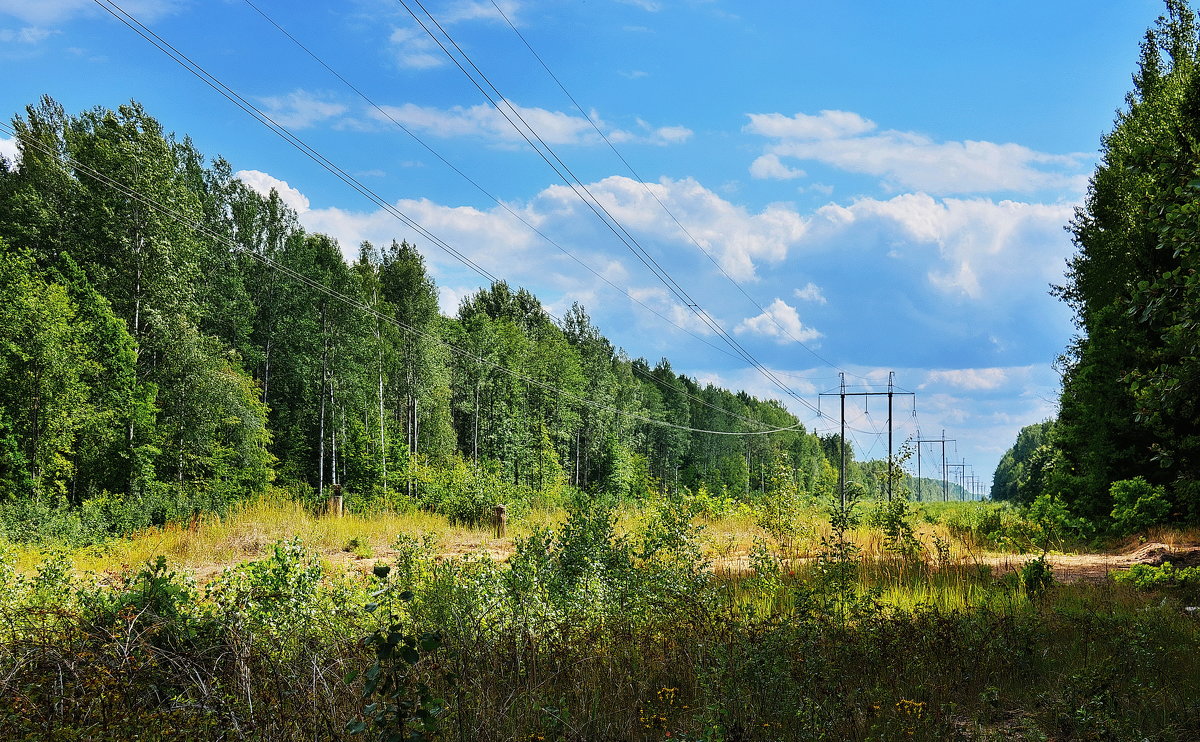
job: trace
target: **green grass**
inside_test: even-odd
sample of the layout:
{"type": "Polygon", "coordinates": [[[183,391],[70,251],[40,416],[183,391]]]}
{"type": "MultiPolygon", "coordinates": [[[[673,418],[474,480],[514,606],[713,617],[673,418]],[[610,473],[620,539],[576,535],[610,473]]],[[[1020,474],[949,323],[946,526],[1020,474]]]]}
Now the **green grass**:
{"type": "MultiPolygon", "coordinates": [[[[1051,739],[1190,740],[1200,736],[1200,624],[1184,607],[1185,593],[1107,582],[1030,588],[1017,572],[1002,576],[973,564],[941,565],[927,548],[902,559],[882,549],[880,535],[863,526],[850,535],[863,543],[861,560],[795,559],[800,550],[820,557],[828,523],[810,522],[804,541],[784,550],[742,514],[700,531],[671,507],[538,513],[511,525],[501,561],[488,555],[498,540],[418,513],[323,519],[283,501],[259,501],[200,527],[145,533],[95,555],[82,551],[44,556],[8,549],[0,560],[0,739],[365,739],[346,733],[346,723],[370,725],[382,703],[396,703],[403,719],[430,718],[429,739],[450,740],[841,740],[1051,739]],[[172,554],[165,563],[99,581],[85,571],[159,548],[172,554]],[[186,557],[204,563],[228,558],[229,569],[200,586],[171,570],[186,557]],[[347,549],[370,550],[377,574],[344,571],[330,560],[347,549]],[[743,568],[714,573],[706,560],[721,550],[745,550],[743,568]],[[359,640],[374,635],[413,652],[385,651],[359,640]]],[[[949,534],[926,522],[922,537],[949,534]]]]}

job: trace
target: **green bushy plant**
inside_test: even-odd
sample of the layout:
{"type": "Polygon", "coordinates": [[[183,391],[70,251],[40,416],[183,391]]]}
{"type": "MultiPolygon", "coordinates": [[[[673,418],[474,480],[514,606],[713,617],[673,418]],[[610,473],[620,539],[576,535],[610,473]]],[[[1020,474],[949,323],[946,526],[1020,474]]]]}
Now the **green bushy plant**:
{"type": "MultiPolygon", "coordinates": [[[[434,631],[413,633],[393,615],[387,626],[373,632],[362,640],[362,644],[371,649],[374,659],[363,675],[362,699],[367,702],[358,718],[347,722],[345,730],[355,735],[371,731],[380,742],[420,742],[437,739],[447,702],[436,695],[435,685],[444,686],[454,678],[435,657],[444,644],[441,633],[434,631]]],[[[404,593],[401,599],[412,600],[412,593],[404,593]]],[[[353,671],[346,680],[353,681],[358,677],[353,671]]]]}
{"type": "Polygon", "coordinates": [[[866,517],[866,524],[882,531],[884,550],[903,559],[910,559],[918,556],[922,548],[920,542],[917,538],[914,523],[915,512],[911,504],[905,497],[898,496],[890,500],[879,501],[866,517]]]}
{"type": "Polygon", "coordinates": [[[1170,504],[1165,495],[1163,486],[1151,486],[1142,476],[1131,479],[1113,482],[1109,490],[1113,504],[1111,514],[1114,530],[1123,535],[1136,532],[1165,521],[1170,511],[1170,504]]]}
{"type": "Polygon", "coordinates": [[[1033,597],[1040,597],[1054,584],[1053,569],[1044,554],[1024,563],[1020,571],[1020,581],[1027,594],[1033,597]]]}
{"type": "Polygon", "coordinates": [[[1187,567],[1179,568],[1168,561],[1157,567],[1145,564],[1135,564],[1127,571],[1113,573],[1113,579],[1119,583],[1128,584],[1136,588],[1146,590],[1167,587],[1189,586],[1200,585],[1200,567],[1187,567]]]}

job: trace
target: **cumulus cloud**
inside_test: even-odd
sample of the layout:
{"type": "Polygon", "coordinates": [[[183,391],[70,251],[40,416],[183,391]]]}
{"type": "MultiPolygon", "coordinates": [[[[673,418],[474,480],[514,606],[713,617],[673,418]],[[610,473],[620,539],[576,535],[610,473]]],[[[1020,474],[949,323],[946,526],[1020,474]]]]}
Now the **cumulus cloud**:
{"type": "Polygon", "coordinates": [[[747,114],[751,122],[743,128],[746,132],[777,139],[800,140],[830,140],[856,136],[875,129],[876,125],[873,121],[863,118],[856,113],[832,110],[824,110],[816,115],[807,115],[799,112],[790,118],[779,113],[761,114],[747,114]]]}
{"type": "Polygon", "coordinates": [[[811,231],[818,241],[843,240],[848,234],[880,236],[872,239],[887,239],[893,246],[892,257],[900,257],[926,246],[936,248],[938,260],[929,262],[927,281],[941,291],[974,299],[1018,285],[1044,293],[1046,285],[1061,278],[1063,262],[1071,253],[1071,245],[1061,227],[1071,218],[1072,208],[1064,204],[1039,204],[1005,200],[997,202],[987,199],[936,199],[925,193],[904,194],[887,200],[861,199],[847,206],[831,204],[819,209],[810,223],[811,231]]]}
{"type": "Polygon", "coordinates": [[[656,0],[617,0],[624,4],[634,6],[648,12],[658,12],[663,8],[662,4],[656,0]]]}
{"type": "MultiPolygon", "coordinates": [[[[906,194],[887,199],[861,199],[847,205],[831,204],[804,215],[788,205],[774,204],[755,212],[726,199],[691,178],[647,183],[612,175],[586,187],[620,223],[648,245],[672,245],[688,249],[702,261],[693,239],[735,280],[755,281],[761,266],[778,266],[798,255],[816,255],[848,245],[882,245],[894,259],[908,263],[930,289],[957,299],[987,301],[991,306],[1045,295],[1045,286],[1060,279],[1063,263],[1072,250],[1062,226],[1071,216],[1070,206],[976,199],[937,199],[926,194],[906,194]],[[687,229],[686,233],[661,209],[664,204],[687,229]]],[[[437,235],[442,227],[457,239],[483,242],[506,254],[504,245],[524,250],[541,241],[499,206],[485,210],[437,205],[427,201],[410,201],[412,208],[434,220],[429,226],[437,235]]],[[[564,185],[549,186],[522,205],[509,205],[541,230],[576,243],[616,249],[578,196],[564,185]]],[[[361,240],[395,235],[395,219],[384,212],[370,214],[325,209],[321,228],[354,244],[361,240]]],[[[812,283],[794,291],[795,298],[821,304],[825,295],[812,283]]],[[[589,261],[594,263],[599,254],[593,247],[589,261]]]]}
{"type": "Polygon", "coordinates": [[[822,304],[826,304],[827,300],[822,291],[817,285],[812,282],[808,282],[805,286],[794,290],[794,296],[802,300],[822,304]]]}
{"type": "Polygon", "coordinates": [[[603,142],[595,128],[602,130],[611,141],[619,143],[633,142],[663,146],[685,142],[692,134],[691,130],[681,126],[655,127],[638,119],[638,128],[632,131],[610,128],[593,112],[592,120],[578,115],[536,107],[526,107],[506,100],[502,102],[509,118],[488,103],[468,107],[456,106],[446,109],[408,103],[398,106],[382,106],[383,114],[375,110],[373,117],[381,121],[392,120],[412,129],[431,135],[446,138],[470,136],[482,138],[502,145],[516,145],[524,141],[524,137],[514,127],[508,118],[523,120],[549,145],[595,145],[603,142]]]}
{"type": "Polygon", "coordinates": [[[421,70],[443,66],[449,62],[434,40],[419,28],[400,27],[393,30],[389,38],[397,65],[404,68],[421,70]]]}
{"type": "Polygon", "coordinates": [[[789,167],[783,164],[778,155],[772,154],[765,154],[755,159],[750,168],[750,174],[757,179],[774,179],[783,180],[801,178],[807,175],[803,170],[789,167]]]}
{"type": "Polygon", "coordinates": [[[816,115],[748,114],[749,122],[742,131],[772,140],[750,167],[753,177],[784,179],[799,177],[788,161],[822,163],[848,172],[879,177],[889,188],[914,189],[937,194],[960,194],[1004,191],[1030,192],[1053,188],[1080,191],[1086,183],[1087,156],[1079,154],[1046,154],[1018,144],[981,141],[937,141],[920,133],[879,129],[875,123],[849,111],[823,111],[816,115]]]}
{"type": "MultiPolygon", "coordinates": [[[[797,212],[783,205],[770,205],[756,214],[724,199],[691,178],[678,180],[664,179],[657,183],[645,183],[619,176],[611,176],[588,186],[588,190],[626,227],[645,235],[683,245],[691,245],[692,238],[719,262],[723,269],[737,280],[754,279],[756,262],[780,263],[806,233],[805,221],[797,212]],[[672,219],[664,218],[663,204],[687,227],[686,235],[672,219]]],[[[551,186],[542,192],[532,204],[540,211],[583,217],[587,210],[572,191],[564,186],[551,186]]]]}
{"type": "Polygon", "coordinates": [[[309,211],[310,205],[309,199],[285,181],[258,170],[244,170],[234,173],[234,177],[240,180],[253,190],[264,196],[268,196],[272,190],[276,191],[281,201],[296,212],[301,215],[309,211]]]}
{"type": "MultiPolygon", "coordinates": [[[[895,261],[894,277],[878,287],[908,297],[925,290],[927,302],[948,299],[972,303],[997,316],[1011,317],[1046,296],[1046,285],[1060,279],[1064,259],[1071,254],[1071,243],[1061,228],[1071,215],[1070,206],[973,199],[937,199],[926,194],[906,194],[888,199],[861,199],[846,205],[830,204],[805,214],[780,203],[752,212],[688,178],[647,183],[613,175],[586,185],[590,192],[652,255],[669,256],[671,266],[690,265],[703,271],[708,259],[694,246],[698,244],[736,281],[756,281],[764,268],[776,270],[795,260],[804,260],[808,273],[841,263],[847,245],[879,259],[895,261]],[[663,212],[663,204],[686,228],[686,232],[663,212]],[[691,264],[677,262],[690,255],[691,264]]],[[[555,250],[502,207],[475,208],[408,199],[395,206],[438,237],[497,274],[516,280],[531,280],[580,297],[594,288],[597,280],[555,250]]],[[[624,247],[610,236],[571,189],[554,184],[524,202],[510,202],[507,207],[618,284],[629,284],[621,261],[631,259],[624,247]]],[[[453,265],[425,236],[414,232],[385,210],[313,209],[303,195],[284,181],[248,169],[237,176],[263,194],[274,188],[301,214],[306,228],[332,235],[351,252],[363,239],[382,244],[396,237],[424,244],[434,264],[453,265]]],[[[802,342],[817,338],[820,333],[805,324],[785,298],[775,299],[766,312],[741,322],[741,331],[787,341],[781,326],[802,342]]],[[[643,296],[656,310],[699,332],[709,331],[686,306],[674,306],[662,293],[643,296]]],[[[811,281],[798,288],[779,287],[795,299],[820,305],[827,301],[822,288],[811,281]]]]}
{"type": "MultiPolygon", "coordinates": [[[[393,29],[389,37],[392,55],[399,67],[417,70],[439,67],[449,64],[450,60],[426,31],[418,26],[401,26],[393,29]]],[[[439,23],[445,28],[466,22],[481,21],[504,22],[504,15],[515,25],[521,25],[518,15],[521,5],[515,0],[501,0],[497,3],[499,10],[488,0],[463,0],[450,6],[439,13],[439,23]]]]}
{"type": "Polygon", "coordinates": [[[701,310],[697,311],[674,300],[666,289],[659,287],[635,287],[628,290],[630,297],[647,309],[660,316],[665,318],[676,327],[700,336],[710,336],[714,334],[713,323],[723,327],[722,322],[701,310]]]}
{"type": "Polygon", "coordinates": [[[734,332],[738,334],[747,333],[772,338],[780,344],[795,342],[805,343],[821,337],[822,333],[802,323],[795,308],[777,297],[765,310],[762,314],[744,320],[735,327],[734,332]]]}
{"type": "MultiPolygon", "coordinates": [[[[0,0],[0,14],[13,16],[27,23],[37,25],[58,24],[78,17],[95,15],[104,12],[91,0],[0,0]]],[[[120,5],[131,14],[143,20],[155,20],[176,10],[182,5],[181,0],[124,0],[120,5]]]]}
{"type": "Polygon", "coordinates": [[[0,156],[12,163],[16,163],[19,159],[19,150],[17,144],[16,138],[8,138],[0,137],[0,156]]]}
{"type": "Polygon", "coordinates": [[[498,0],[499,11],[489,0],[468,0],[454,4],[438,17],[443,26],[468,21],[482,20],[503,22],[505,15],[516,24],[517,20],[515,16],[520,9],[520,4],[514,0],[498,0]]]}
{"type": "Polygon", "coordinates": [[[312,93],[301,88],[284,95],[259,98],[269,116],[280,125],[292,129],[304,129],[347,112],[347,106],[330,100],[326,96],[312,93]]]}

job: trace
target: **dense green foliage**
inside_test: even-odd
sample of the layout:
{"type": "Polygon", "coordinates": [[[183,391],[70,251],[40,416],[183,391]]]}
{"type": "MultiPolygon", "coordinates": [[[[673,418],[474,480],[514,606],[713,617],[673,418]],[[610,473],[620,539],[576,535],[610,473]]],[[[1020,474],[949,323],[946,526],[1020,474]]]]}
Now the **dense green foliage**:
{"type": "Polygon", "coordinates": [[[1048,436],[1053,427],[1053,422],[1044,422],[1026,426],[1020,430],[1016,443],[1002,457],[994,474],[990,496],[993,500],[1030,504],[1041,491],[1039,477],[1041,471],[1040,463],[1048,453],[1048,436]]]}
{"type": "Polygon", "coordinates": [[[1200,224],[1200,46],[1196,16],[1185,0],[1166,0],[1167,12],[1146,34],[1132,88],[1111,132],[1102,140],[1102,160],[1091,179],[1085,204],[1077,209],[1070,226],[1077,252],[1070,262],[1065,282],[1054,292],[1073,308],[1079,333],[1060,360],[1063,382],[1058,419],[1052,426],[1027,427],[997,470],[993,496],[1029,504],[1042,494],[1061,499],[1074,514],[1096,522],[1111,522],[1118,533],[1134,527],[1129,506],[1113,500],[1126,489],[1114,485],[1140,477],[1160,492],[1154,504],[1137,511],[1137,528],[1168,520],[1194,522],[1200,518],[1200,283],[1195,235],[1200,224]]]}
{"type": "MultiPolygon", "coordinates": [[[[438,314],[437,290],[420,254],[410,244],[360,245],[351,263],[335,240],[305,231],[275,193],[265,197],[244,186],[221,158],[209,162],[187,141],[169,135],[137,104],[70,115],[47,98],[15,121],[20,157],[0,168],[0,523],[10,538],[91,537],[192,515],[261,491],[273,481],[315,504],[336,487],[354,508],[417,503],[470,523],[488,515],[497,501],[520,507],[537,498],[560,502],[571,489],[637,500],[653,492],[689,490],[715,497],[755,500],[787,484],[808,497],[828,493],[837,481],[838,439],[808,433],[780,403],[697,383],[660,362],[628,358],[602,335],[579,305],[556,322],[530,292],[499,282],[466,298],[453,318],[438,314]],[[747,431],[794,428],[767,436],[720,436],[690,430],[747,431]]],[[[874,493],[882,490],[883,469],[850,463],[849,477],[874,493]]]]}

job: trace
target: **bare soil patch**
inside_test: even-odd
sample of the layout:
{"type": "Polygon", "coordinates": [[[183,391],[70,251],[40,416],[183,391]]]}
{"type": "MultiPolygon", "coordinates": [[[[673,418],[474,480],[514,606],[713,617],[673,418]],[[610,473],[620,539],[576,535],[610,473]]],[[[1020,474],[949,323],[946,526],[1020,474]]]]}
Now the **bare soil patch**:
{"type": "MultiPolygon", "coordinates": [[[[1053,568],[1055,578],[1064,582],[1084,581],[1089,582],[1100,582],[1105,580],[1111,572],[1127,570],[1135,564],[1158,566],[1168,561],[1177,566],[1192,566],[1200,564],[1200,545],[1170,545],[1159,542],[1150,542],[1125,550],[1111,553],[1047,554],[1047,560],[1053,568]]],[[[1039,554],[1019,554],[978,558],[975,562],[989,565],[999,574],[1017,570],[1029,560],[1036,558],[1039,554]]]]}

